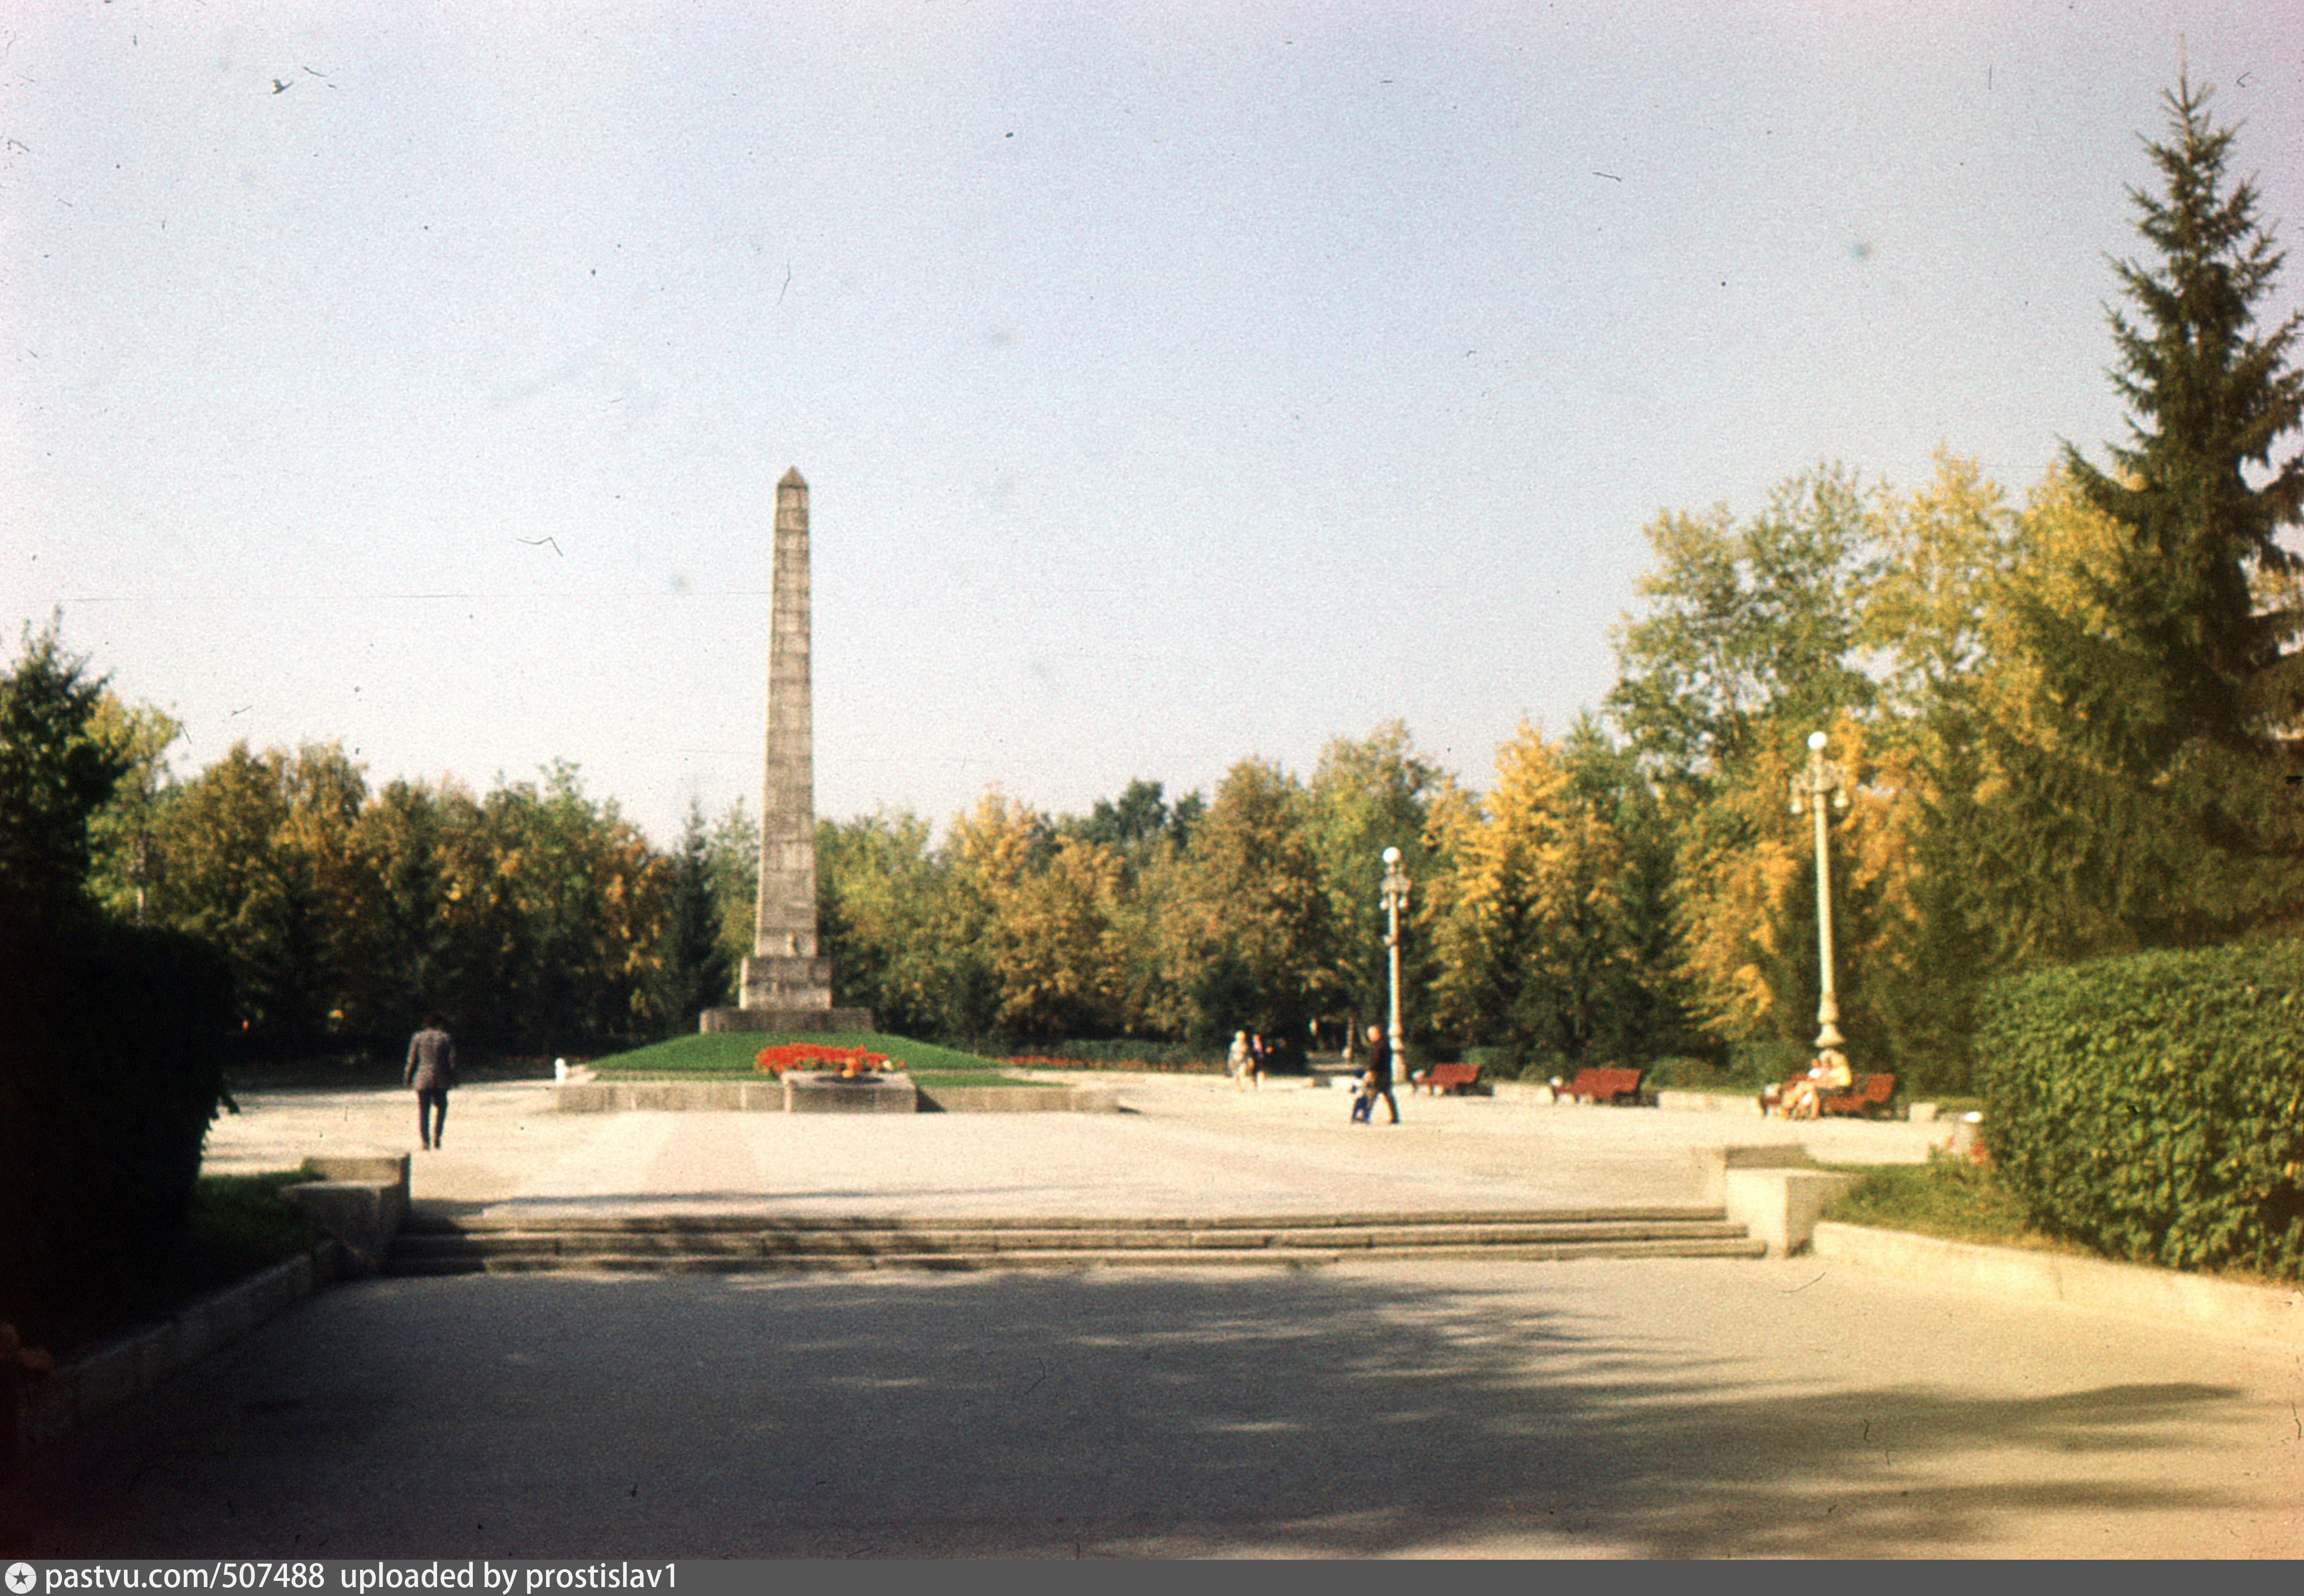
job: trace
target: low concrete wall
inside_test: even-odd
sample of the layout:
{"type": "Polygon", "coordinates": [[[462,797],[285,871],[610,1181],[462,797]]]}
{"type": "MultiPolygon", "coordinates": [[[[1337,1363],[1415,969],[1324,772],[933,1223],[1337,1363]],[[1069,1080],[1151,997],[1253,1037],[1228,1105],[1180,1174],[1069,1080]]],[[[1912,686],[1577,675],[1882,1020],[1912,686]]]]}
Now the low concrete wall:
{"type": "Polygon", "coordinates": [[[1708,1204],[1724,1204],[1726,1198],[1726,1174],[1732,1170],[1813,1169],[1813,1161],[1803,1144],[1789,1143],[1699,1147],[1690,1150],[1696,1169],[1701,1199],[1708,1204]]]}
{"type": "Polygon", "coordinates": [[[1742,1094],[1726,1094],[1662,1088],[1656,1093],[1656,1107],[1664,1111],[1708,1112],[1761,1117],[1758,1091],[1742,1094]]]}
{"type": "Polygon", "coordinates": [[[922,1112],[1119,1112],[1119,1095],[1117,1088],[1050,1085],[1016,1087],[977,1086],[940,1086],[921,1088],[918,1105],[922,1112]]]}
{"type": "Polygon", "coordinates": [[[348,1272],[350,1261],[341,1245],[328,1240],[315,1249],[182,1307],[172,1318],[111,1338],[45,1377],[24,1380],[12,1393],[0,1385],[0,1400],[8,1404],[0,1416],[0,1474],[7,1474],[29,1449],[148,1392],[168,1376],[253,1330],[311,1292],[348,1272]]]}
{"type": "Polygon", "coordinates": [[[1118,1087],[1055,1085],[1002,1087],[938,1087],[922,1092],[906,1076],[894,1076],[877,1085],[838,1084],[795,1072],[779,1079],[654,1082],[572,1081],[554,1088],[555,1108],[563,1112],[670,1111],[1118,1112],[1118,1087]]]}
{"type": "Polygon", "coordinates": [[[2304,1288],[2246,1285],[2162,1269],[2050,1252],[1962,1243],[1907,1233],[1827,1221],[1816,1225],[1812,1245],[1817,1256],[1956,1288],[2115,1312],[2304,1347],[2304,1288]]]}
{"type": "Polygon", "coordinates": [[[919,1111],[919,1094],[915,1084],[902,1072],[888,1074],[868,1081],[845,1080],[834,1074],[788,1072],[782,1077],[785,1111],[796,1113],[913,1113],[919,1111]]]}
{"type": "Polygon", "coordinates": [[[377,1153],[317,1156],[305,1160],[301,1169],[314,1179],[281,1189],[281,1200],[300,1211],[344,1248],[348,1274],[370,1274],[380,1271],[409,1208],[410,1155],[377,1153]]]}
{"type": "Polygon", "coordinates": [[[573,1081],[554,1087],[554,1105],[562,1112],[670,1111],[785,1111],[785,1091],[781,1081],[765,1077],[758,1080],[644,1081],[573,1081]]]}
{"type": "Polygon", "coordinates": [[[1770,1256],[1783,1257],[1797,1254],[1810,1246],[1822,1213],[1837,1199],[1859,1183],[1858,1176],[1814,1169],[1731,1169],[1724,1172],[1724,1208],[1729,1220],[1743,1224],[1753,1237],[1766,1244],[1770,1256]]]}

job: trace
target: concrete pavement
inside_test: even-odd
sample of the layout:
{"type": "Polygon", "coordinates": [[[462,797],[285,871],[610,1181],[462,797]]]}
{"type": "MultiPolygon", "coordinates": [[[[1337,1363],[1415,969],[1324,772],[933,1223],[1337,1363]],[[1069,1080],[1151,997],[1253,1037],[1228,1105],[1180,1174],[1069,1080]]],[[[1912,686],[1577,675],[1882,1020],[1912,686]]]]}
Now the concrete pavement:
{"type": "Polygon", "coordinates": [[[1783,1262],[1641,1262],[879,1279],[487,1278],[369,1280],[334,1289],[64,1443],[0,1501],[0,1550],[38,1556],[2297,1556],[2304,1445],[2293,1408],[2304,1388],[2293,1353],[2040,1305],[2000,1303],[1793,1260],[1783,1262]]]}
{"type": "MultiPolygon", "coordinates": [[[[1803,1125],[1745,1118],[1471,1098],[1402,1097],[1402,1126],[1347,1124],[1348,1095],[1286,1080],[1245,1094],[1212,1077],[1095,1077],[1121,1087],[1121,1115],[793,1116],[772,1112],[557,1114],[546,1082],[461,1087],[453,1096],[445,1149],[415,1154],[413,1198],[461,1214],[716,1209],[775,1212],[952,1215],[1177,1215],[1544,1206],[1697,1199],[1691,1149],[1726,1143],[1803,1142],[1820,1161],[1917,1161],[1950,1127],[1838,1120],[1803,1125]]],[[[210,1171],[289,1168],[311,1153],[348,1147],[410,1150],[416,1140],[412,1094],[369,1091],[242,1095],[244,1115],[222,1119],[210,1134],[210,1171]]]]}
{"type": "MultiPolygon", "coordinates": [[[[809,1555],[2295,1556],[2304,1552],[2304,1366],[2293,1347],[2047,1303],[2013,1302],[1799,1258],[1442,1263],[913,1277],[487,1277],[371,1279],[332,1289],[47,1450],[0,1499],[0,1552],[20,1555],[715,1557],[809,1555]]],[[[1796,1137],[1835,1162],[1919,1159],[1937,1126],[1820,1125],[1480,1101],[1403,1102],[1403,1127],[1346,1126],[1343,1094],[1163,1077],[1129,1084],[1122,1116],[555,1115],[545,1085],[468,1086],[455,1095],[445,1152],[417,1158],[417,1201],[489,1214],[599,1209],[947,1213],[1195,1213],[1693,1199],[1692,1146],[1796,1137]]],[[[324,1146],[409,1144],[414,1114],[404,1093],[243,1097],[248,1112],[216,1127],[211,1168],[278,1168],[324,1146]]]]}

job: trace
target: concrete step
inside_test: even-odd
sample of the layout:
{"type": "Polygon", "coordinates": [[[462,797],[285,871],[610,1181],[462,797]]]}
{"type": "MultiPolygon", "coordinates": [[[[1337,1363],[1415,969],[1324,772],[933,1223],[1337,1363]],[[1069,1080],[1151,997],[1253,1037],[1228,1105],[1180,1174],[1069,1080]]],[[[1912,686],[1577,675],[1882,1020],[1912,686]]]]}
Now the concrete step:
{"type": "Polygon", "coordinates": [[[401,1257],[497,1256],[519,1254],[734,1256],[786,1254],[1004,1253],[1053,1250],[1156,1250],[1200,1251],[1309,1247],[1334,1250],[1493,1246],[1569,1241],[1741,1238],[1746,1229],[1724,1220],[1584,1224],[1529,1223],[1457,1226],[1169,1231],[1125,1228],[993,1230],[958,1228],[883,1232],[827,1231],[721,1231],[698,1234],[554,1231],[501,1231],[480,1234],[404,1236],[395,1250],[401,1257]]]}
{"type": "Polygon", "coordinates": [[[741,1215],[489,1217],[468,1220],[423,1212],[411,1216],[389,1261],[390,1272],[403,1275],[563,1271],[718,1272],[805,1269],[1147,1266],[1210,1263],[1310,1264],[1349,1259],[1554,1259],[1611,1256],[1759,1256],[1765,1248],[1718,1208],[1668,1205],[1639,1208],[1129,1220],[1096,1217],[1043,1219],[926,1219],[741,1215]]]}
{"type": "Polygon", "coordinates": [[[1761,1257],[1766,1247],[1749,1237],[1735,1237],[1502,1244],[1474,1246],[1137,1249],[1053,1248],[997,1253],[978,1252],[717,1254],[503,1254],[451,1256],[394,1256],[388,1273],[403,1276],[561,1272],[719,1274],[894,1270],[964,1271],[978,1270],[1200,1267],[1309,1267],[1357,1261],[1562,1261],[1576,1259],[1656,1257],[1761,1257]]]}
{"type": "Polygon", "coordinates": [[[1722,1220],[1725,1211],[1719,1204],[1672,1203],[1531,1210],[1399,1210],[1355,1212],[1207,1216],[1007,1216],[945,1218],[920,1216],[770,1215],[737,1212],[658,1214],[511,1214],[452,1215],[419,1205],[409,1212],[402,1234],[472,1235],[499,1231],[658,1233],[804,1231],[872,1232],[964,1229],[988,1230],[1108,1229],[1118,1225],[1134,1230],[1302,1229],[1453,1224],[1633,1222],[1722,1220]]]}

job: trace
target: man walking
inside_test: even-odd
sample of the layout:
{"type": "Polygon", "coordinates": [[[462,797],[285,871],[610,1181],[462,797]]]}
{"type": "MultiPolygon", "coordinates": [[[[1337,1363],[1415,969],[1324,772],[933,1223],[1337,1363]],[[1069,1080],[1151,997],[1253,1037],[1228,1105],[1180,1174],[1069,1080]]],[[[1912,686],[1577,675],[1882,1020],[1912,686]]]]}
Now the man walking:
{"type": "Polygon", "coordinates": [[[405,1085],[414,1087],[419,1098],[419,1140],[425,1151],[437,1147],[444,1130],[448,1093],[455,1082],[456,1057],[453,1041],[445,1027],[445,1018],[436,1012],[428,1016],[423,1028],[411,1037],[403,1078],[405,1085]]]}
{"type": "Polygon", "coordinates": [[[1371,1025],[1368,1029],[1368,1063],[1362,1078],[1362,1089],[1353,1107],[1351,1118],[1356,1122],[1372,1123],[1372,1107],[1379,1095],[1387,1105],[1390,1124],[1399,1124],[1400,1117],[1393,1088],[1393,1068],[1392,1049],[1383,1026],[1371,1025]]]}

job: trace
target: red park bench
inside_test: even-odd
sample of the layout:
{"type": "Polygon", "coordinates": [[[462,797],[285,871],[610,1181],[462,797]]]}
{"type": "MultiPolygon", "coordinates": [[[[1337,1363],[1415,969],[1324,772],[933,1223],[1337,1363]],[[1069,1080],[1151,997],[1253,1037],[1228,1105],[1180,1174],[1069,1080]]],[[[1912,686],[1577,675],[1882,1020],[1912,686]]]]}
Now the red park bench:
{"type": "Polygon", "coordinates": [[[1580,1070],[1572,1081],[1562,1090],[1561,1096],[1592,1102],[1619,1102],[1629,1097],[1636,1104],[1639,1099],[1640,1085],[1644,1071],[1639,1068],[1587,1068],[1580,1070]]]}
{"type": "Polygon", "coordinates": [[[1864,1077],[1859,1086],[1852,1092],[1825,1095],[1821,1098],[1819,1107],[1821,1114],[1839,1114],[1871,1118],[1886,1108],[1895,1091],[1897,1077],[1894,1074],[1871,1074],[1864,1077]]]}
{"type": "Polygon", "coordinates": [[[1477,1088],[1482,1066],[1468,1063],[1437,1063],[1411,1077],[1411,1088],[1420,1087],[1436,1094],[1444,1090],[1455,1094],[1470,1094],[1477,1088]]]}

